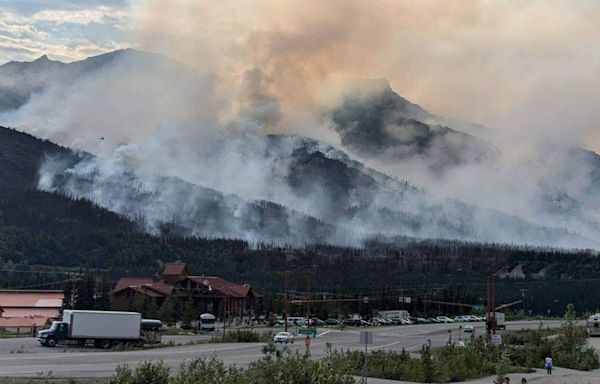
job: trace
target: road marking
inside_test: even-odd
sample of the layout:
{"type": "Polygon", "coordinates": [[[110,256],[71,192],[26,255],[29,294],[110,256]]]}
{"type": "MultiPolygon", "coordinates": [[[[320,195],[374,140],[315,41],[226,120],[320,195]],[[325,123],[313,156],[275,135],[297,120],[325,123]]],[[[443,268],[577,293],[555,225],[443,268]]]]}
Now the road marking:
{"type": "Polygon", "coordinates": [[[332,331],[328,330],[323,332],[319,334],[318,333],[316,337],[321,337],[331,332],[332,331]]]}

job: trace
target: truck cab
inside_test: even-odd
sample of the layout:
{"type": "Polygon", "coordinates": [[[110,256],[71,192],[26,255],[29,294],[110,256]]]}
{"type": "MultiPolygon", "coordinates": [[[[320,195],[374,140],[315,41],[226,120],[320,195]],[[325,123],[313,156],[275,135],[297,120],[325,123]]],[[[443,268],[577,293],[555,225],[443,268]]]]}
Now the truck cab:
{"type": "Polygon", "coordinates": [[[64,322],[54,321],[49,329],[38,332],[37,339],[41,344],[45,346],[52,347],[56,346],[59,340],[64,340],[68,338],[69,332],[69,324],[64,322]]]}

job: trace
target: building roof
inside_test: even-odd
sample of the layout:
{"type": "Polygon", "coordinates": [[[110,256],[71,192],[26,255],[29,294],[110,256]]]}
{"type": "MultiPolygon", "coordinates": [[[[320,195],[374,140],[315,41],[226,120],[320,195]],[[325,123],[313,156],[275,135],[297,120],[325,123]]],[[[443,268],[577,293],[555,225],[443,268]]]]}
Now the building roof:
{"type": "Polygon", "coordinates": [[[64,293],[62,291],[48,290],[42,290],[38,291],[30,290],[0,290],[0,307],[6,311],[10,308],[58,308],[62,307],[64,297],[64,293]]]}
{"type": "Polygon", "coordinates": [[[251,289],[250,285],[230,282],[226,280],[219,277],[211,276],[188,276],[189,279],[195,281],[211,288],[212,289],[219,291],[226,295],[229,295],[235,297],[246,297],[250,295],[251,289]]]}
{"type": "Polygon", "coordinates": [[[113,291],[115,294],[123,291],[127,289],[132,289],[139,293],[154,297],[162,297],[170,295],[177,285],[188,279],[207,286],[209,289],[217,291],[224,295],[241,298],[254,296],[254,292],[249,284],[234,283],[218,277],[212,276],[187,276],[187,272],[186,263],[179,261],[165,263],[162,280],[155,280],[151,278],[139,277],[124,277],[119,280],[113,291]],[[174,275],[178,279],[171,279],[174,275]]]}
{"type": "Polygon", "coordinates": [[[186,265],[185,263],[180,261],[175,261],[177,262],[169,262],[165,263],[165,266],[163,272],[163,277],[164,275],[171,276],[180,276],[186,274],[186,265]]]}
{"type": "Polygon", "coordinates": [[[0,328],[5,327],[23,327],[42,326],[48,323],[51,319],[51,318],[40,316],[33,316],[29,317],[18,317],[4,318],[0,318],[0,328]]]}
{"type": "Polygon", "coordinates": [[[141,293],[145,293],[151,296],[158,297],[170,295],[174,288],[173,285],[167,284],[161,281],[157,281],[151,278],[127,277],[123,277],[118,282],[113,291],[113,293],[117,293],[127,289],[132,289],[141,293]]]}
{"type": "Polygon", "coordinates": [[[5,318],[26,317],[36,317],[55,318],[59,318],[59,308],[8,308],[3,312],[1,317],[5,318]]]}

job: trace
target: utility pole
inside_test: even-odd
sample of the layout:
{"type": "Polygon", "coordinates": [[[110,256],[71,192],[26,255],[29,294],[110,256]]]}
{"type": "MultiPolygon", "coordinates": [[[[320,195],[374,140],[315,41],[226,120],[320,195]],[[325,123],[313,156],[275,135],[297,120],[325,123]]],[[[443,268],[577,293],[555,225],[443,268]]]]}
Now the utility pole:
{"type": "Polygon", "coordinates": [[[522,308],[523,306],[523,313],[526,317],[527,316],[526,313],[527,313],[525,303],[525,293],[528,292],[528,289],[520,289],[522,301],[523,303],[522,308]]]}
{"type": "Polygon", "coordinates": [[[229,304],[229,295],[227,291],[223,301],[224,306],[223,321],[223,342],[227,341],[226,340],[226,331],[227,315],[229,304]]]}
{"type": "Polygon", "coordinates": [[[287,332],[288,330],[288,310],[289,306],[288,285],[288,270],[284,271],[284,331],[287,332]]]}
{"type": "Polygon", "coordinates": [[[488,342],[492,341],[491,340],[491,335],[496,333],[496,277],[498,273],[488,276],[487,283],[487,303],[486,326],[486,337],[488,342]]]}
{"type": "Polygon", "coordinates": [[[311,289],[310,284],[310,279],[307,278],[307,291],[308,291],[306,296],[307,298],[307,325],[310,329],[311,325],[311,298],[312,300],[310,289],[311,289]]]}

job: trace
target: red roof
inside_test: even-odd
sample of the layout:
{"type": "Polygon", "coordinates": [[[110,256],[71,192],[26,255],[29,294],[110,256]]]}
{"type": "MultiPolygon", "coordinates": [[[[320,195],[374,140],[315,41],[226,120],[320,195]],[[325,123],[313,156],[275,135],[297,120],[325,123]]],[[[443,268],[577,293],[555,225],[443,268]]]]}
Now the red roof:
{"type": "Polygon", "coordinates": [[[113,293],[117,293],[129,288],[133,289],[141,293],[145,293],[151,296],[157,297],[170,295],[174,287],[161,281],[156,281],[151,278],[129,277],[123,277],[118,282],[113,291],[113,293]]]}
{"type": "Polygon", "coordinates": [[[186,274],[186,264],[183,262],[178,261],[176,262],[169,262],[165,263],[165,266],[163,271],[163,275],[172,276],[180,276],[186,274]]]}
{"type": "Polygon", "coordinates": [[[6,311],[7,309],[12,307],[21,308],[58,308],[62,307],[64,296],[63,291],[44,291],[22,290],[0,290],[0,307],[6,311]]]}
{"type": "Polygon", "coordinates": [[[27,317],[36,317],[55,318],[59,318],[59,308],[6,308],[2,314],[2,318],[27,317]]]}
{"type": "MultiPolygon", "coordinates": [[[[118,282],[113,291],[114,294],[128,289],[132,289],[140,293],[153,297],[162,297],[170,295],[173,291],[175,287],[174,285],[165,283],[165,280],[170,281],[173,279],[167,279],[156,281],[151,278],[137,277],[123,277],[118,282]]],[[[234,283],[218,277],[212,276],[185,276],[189,279],[198,283],[203,284],[211,289],[221,292],[224,295],[241,298],[250,297],[254,296],[251,286],[247,284],[234,283]]],[[[187,275],[186,264],[180,261],[175,262],[167,262],[162,275],[166,277],[177,276],[183,276],[187,275]]],[[[186,278],[172,280],[179,284],[186,278]]]]}
{"type": "Polygon", "coordinates": [[[250,295],[251,289],[250,285],[247,284],[233,283],[221,278],[213,276],[188,276],[188,278],[192,280],[208,286],[212,289],[220,291],[224,294],[229,295],[235,297],[246,297],[250,295]]]}
{"type": "Polygon", "coordinates": [[[0,327],[30,327],[34,325],[37,326],[43,326],[51,319],[46,317],[40,316],[34,316],[32,317],[18,317],[4,318],[0,318],[0,327]]]}

